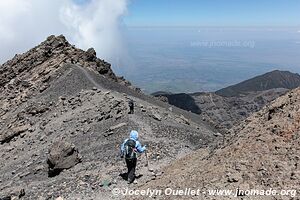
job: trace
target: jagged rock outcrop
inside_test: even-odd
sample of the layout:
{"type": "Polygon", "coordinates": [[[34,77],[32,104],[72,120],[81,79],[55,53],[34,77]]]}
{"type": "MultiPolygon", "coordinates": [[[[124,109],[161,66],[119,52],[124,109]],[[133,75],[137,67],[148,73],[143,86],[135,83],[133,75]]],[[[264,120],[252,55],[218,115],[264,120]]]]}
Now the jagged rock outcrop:
{"type": "MultiPolygon", "coordinates": [[[[30,72],[32,69],[37,70],[40,75],[47,75],[50,71],[53,72],[53,69],[58,68],[63,64],[67,63],[78,64],[82,65],[82,66],[91,68],[113,80],[117,80],[117,78],[111,69],[110,64],[104,61],[97,58],[95,50],[91,48],[86,51],[81,50],[76,48],[70,44],[68,42],[64,36],[60,35],[61,36],[49,36],[46,40],[36,47],[25,53],[20,55],[16,55],[13,59],[8,61],[1,66],[0,71],[0,87],[12,80],[16,77],[23,79],[23,84],[28,85],[31,80],[27,80],[28,74],[25,72],[30,72]]],[[[46,79],[51,77],[44,76],[42,81],[46,82],[46,79]]]]}
{"type": "Polygon", "coordinates": [[[8,107],[18,106],[21,103],[26,101],[30,96],[34,96],[44,91],[51,86],[51,82],[62,74],[61,68],[67,64],[79,65],[92,70],[112,81],[125,85],[134,89],[128,81],[121,77],[117,77],[113,72],[110,64],[96,57],[96,52],[92,47],[86,51],[81,50],[70,44],[63,35],[58,36],[50,36],[42,43],[24,54],[17,55],[12,59],[3,64],[0,68],[0,92],[4,95],[0,97],[1,102],[0,105],[0,116],[6,112],[8,107]]]}
{"type": "Polygon", "coordinates": [[[21,126],[17,127],[11,129],[13,130],[5,132],[0,135],[0,143],[2,144],[6,142],[8,142],[15,137],[20,135],[22,133],[26,132],[28,129],[29,131],[30,125],[22,125],[24,126],[21,126]]]}

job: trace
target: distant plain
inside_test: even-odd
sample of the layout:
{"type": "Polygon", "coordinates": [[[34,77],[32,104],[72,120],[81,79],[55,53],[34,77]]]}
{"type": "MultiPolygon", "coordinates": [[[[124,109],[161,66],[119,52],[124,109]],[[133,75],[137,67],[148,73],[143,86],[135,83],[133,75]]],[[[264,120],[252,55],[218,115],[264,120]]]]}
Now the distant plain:
{"type": "Polygon", "coordinates": [[[166,91],[175,93],[186,92],[214,91],[275,69],[286,70],[296,73],[300,73],[300,28],[294,27],[186,27],[132,27],[126,29],[124,36],[125,45],[128,51],[127,58],[120,63],[114,64],[114,69],[118,75],[123,75],[127,79],[147,93],[151,93],[157,91],[166,91]]]}

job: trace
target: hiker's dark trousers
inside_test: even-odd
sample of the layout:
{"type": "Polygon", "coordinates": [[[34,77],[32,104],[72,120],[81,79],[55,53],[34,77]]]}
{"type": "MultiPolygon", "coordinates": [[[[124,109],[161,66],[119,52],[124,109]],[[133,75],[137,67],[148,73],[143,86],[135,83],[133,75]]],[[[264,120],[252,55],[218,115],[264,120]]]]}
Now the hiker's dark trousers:
{"type": "Polygon", "coordinates": [[[126,163],[128,171],[127,175],[128,179],[128,182],[132,183],[134,181],[135,177],[135,173],[137,161],[137,158],[132,158],[134,159],[125,159],[126,161],[126,163]]]}

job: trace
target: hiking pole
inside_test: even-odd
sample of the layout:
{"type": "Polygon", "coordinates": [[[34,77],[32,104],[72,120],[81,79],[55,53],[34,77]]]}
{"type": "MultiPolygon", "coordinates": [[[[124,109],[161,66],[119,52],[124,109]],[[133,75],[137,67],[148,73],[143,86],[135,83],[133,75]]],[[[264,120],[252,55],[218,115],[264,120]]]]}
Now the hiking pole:
{"type": "Polygon", "coordinates": [[[149,168],[149,161],[147,153],[147,149],[145,152],[146,162],[146,164],[148,171],[152,172],[153,170],[149,168]]]}
{"type": "Polygon", "coordinates": [[[146,166],[149,167],[149,163],[147,153],[147,149],[145,152],[146,162],[146,166]]]}

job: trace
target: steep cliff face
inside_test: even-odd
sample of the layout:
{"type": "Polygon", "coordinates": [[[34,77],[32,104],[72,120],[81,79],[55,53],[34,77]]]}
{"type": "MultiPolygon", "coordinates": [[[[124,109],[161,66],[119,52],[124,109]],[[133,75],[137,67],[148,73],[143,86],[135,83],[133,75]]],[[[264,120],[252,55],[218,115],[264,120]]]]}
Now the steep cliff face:
{"type": "Polygon", "coordinates": [[[231,128],[237,125],[248,117],[253,113],[258,111],[266,105],[277,98],[285,94],[290,90],[281,88],[272,89],[263,91],[249,92],[243,96],[235,97],[223,97],[218,95],[214,93],[199,93],[191,94],[191,96],[194,100],[196,104],[202,112],[201,111],[200,117],[205,121],[209,123],[214,127],[219,130],[223,132],[227,132],[231,128]]]}
{"type": "Polygon", "coordinates": [[[282,88],[277,88],[268,90],[248,92],[241,96],[224,97],[212,92],[204,92],[188,94],[177,94],[157,93],[152,95],[157,97],[161,100],[165,101],[175,106],[194,113],[199,114],[199,118],[208,123],[215,128],[221,132],[225,133],[231,128],[247,118],[253,113],[258,111],[264,106],[280,96],[285,94],[290,90],[282,88]]]}

